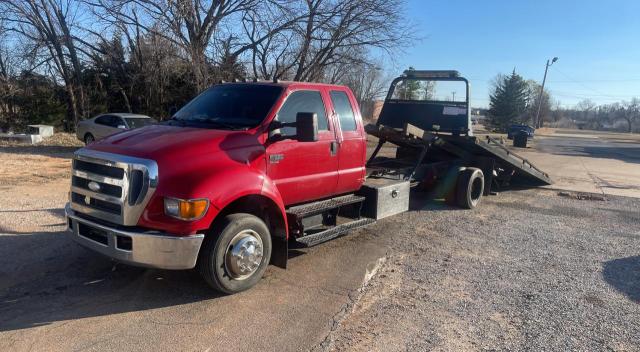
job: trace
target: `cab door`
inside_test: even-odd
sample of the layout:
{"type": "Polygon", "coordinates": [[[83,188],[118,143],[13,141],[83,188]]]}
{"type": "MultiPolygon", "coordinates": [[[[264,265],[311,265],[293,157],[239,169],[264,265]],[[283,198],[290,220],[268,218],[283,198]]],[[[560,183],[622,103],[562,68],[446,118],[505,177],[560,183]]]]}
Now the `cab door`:
{"type": "Polygon", "coordinates": [[[332,105],[332,110],[333,120],[337,122],[338,126],[338,139],[339,144],[338,155],[338,178],[337,193],[348,193],[359,189],[363,182],[366,174],[365,164],[366,156],[366,138],[355,98],[345,90],[337,89],[330,89],[329,94],[332,105]]]}
{"type": "Polygon", "coordinates": [[[338,181],[338,167],[337,144],[328,115],[323,95],[320,89],[297,89],[289,92],[287,97],[273,120],[286,123],[295,122],[297,113],[302,112],[309,112],[317,114],[318,122],[318,142],[299,142],[294,139],[296,132],[294,127],[286,127],[270,132],[270,140],[277,140],[273,142],[267,142],[267,174],[275,183],[286,205],[301,203],[312,200],[329,197],[335,194],[338,181]],[[282,138],[275,138],[278,134],[282,138]]]}

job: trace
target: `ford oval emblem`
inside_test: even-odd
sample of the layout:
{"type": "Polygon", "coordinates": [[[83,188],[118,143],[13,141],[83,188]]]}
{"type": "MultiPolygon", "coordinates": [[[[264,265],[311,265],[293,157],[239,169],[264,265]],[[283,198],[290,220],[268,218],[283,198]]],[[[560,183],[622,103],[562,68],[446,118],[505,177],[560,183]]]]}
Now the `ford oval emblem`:
{"type": "Polygon", "coordinates": [[[93,191],[95,192],[99,192],[101,188],[100,184],[99,184],[96,182],[92,181],[88,183],[88,188],[93,191]]]}

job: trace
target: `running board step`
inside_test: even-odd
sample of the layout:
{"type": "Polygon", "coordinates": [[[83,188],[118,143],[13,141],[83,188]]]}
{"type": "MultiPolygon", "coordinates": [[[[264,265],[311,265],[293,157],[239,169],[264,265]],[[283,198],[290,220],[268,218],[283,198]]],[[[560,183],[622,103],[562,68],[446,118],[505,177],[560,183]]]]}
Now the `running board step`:
{"type": "Polygon", "coordinates": [[[296,241],[302,247],[311,247],[336,238],[352,230],[366,226],[376,222],[376,220],[371,218],[364,218],[336,226],[326,230],[301,237],[297,238],[296,241]]]}
{"type": "Polygon", "coordinates": [[[289,208],[286,212],[291,215],[302,218],[318,214],[330,209],[334,209],[343,206],[362,202],[366,199],[364,197],[351,194],[349,195],[341,196],[329,199],[301,205],[289,208]]]}

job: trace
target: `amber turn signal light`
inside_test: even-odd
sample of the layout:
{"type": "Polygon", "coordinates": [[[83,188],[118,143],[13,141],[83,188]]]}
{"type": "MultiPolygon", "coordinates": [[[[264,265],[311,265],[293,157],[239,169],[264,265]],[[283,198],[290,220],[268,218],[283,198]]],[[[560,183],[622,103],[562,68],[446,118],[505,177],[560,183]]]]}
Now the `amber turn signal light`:
{"type": "Polygon", "coordinates": [[[206,213],[208,209],[209,203],[208,199],[186,199],[168,198],[168,197],[164,199],[164,206],[165,214],[169,216],[183,220],[197,220],[203,217],[206,213]]]}

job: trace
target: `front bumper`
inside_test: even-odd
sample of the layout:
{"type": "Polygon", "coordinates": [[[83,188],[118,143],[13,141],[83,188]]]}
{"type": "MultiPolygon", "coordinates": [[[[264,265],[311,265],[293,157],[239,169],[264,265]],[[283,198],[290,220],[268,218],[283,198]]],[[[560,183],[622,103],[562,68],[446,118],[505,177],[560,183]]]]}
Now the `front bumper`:
{"type": "Polygon", "coordinates": [[[164,269],[190,269],[195,267],[200,247],[204,238],[203,234],[187,236],[178,236],[159,232],[127,231],[104,225],[79,217],[68,203],[65,210],[69,232],[74,240],[81,245],[107,256],[117,261],[132,265],[164,269]]]}

